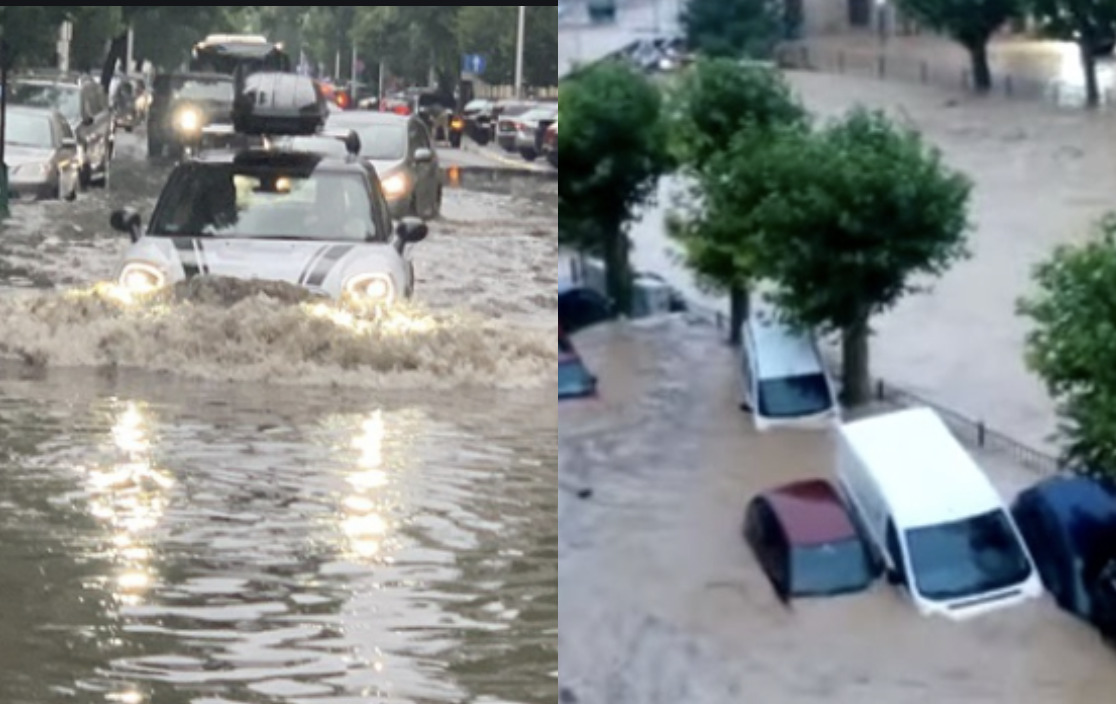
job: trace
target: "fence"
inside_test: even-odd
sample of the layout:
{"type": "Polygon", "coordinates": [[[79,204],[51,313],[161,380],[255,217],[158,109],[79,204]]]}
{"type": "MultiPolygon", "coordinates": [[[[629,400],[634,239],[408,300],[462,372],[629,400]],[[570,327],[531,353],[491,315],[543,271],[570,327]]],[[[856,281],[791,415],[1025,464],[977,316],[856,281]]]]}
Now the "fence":
{"type": "MultiPolygon", "coordinates": [[[[802,42],[783,46],[778,50],[777,61],[784,68],[869,77],[938,87],[948,90],[974,91],[974,86],[971,68],[947,61],[937,62],[927,58],[890,52],[882,48],[834,48],[802,42]]],[[[1084,88],[1056,79],[1041,79],[1017,73],[993,71],[993,94],[1010,98],[1051,102],[1056,105],[1078,107],[1085,104],[1084,88]]],[[[1116,89],[1110,86],[1101,86],[1101,105],[1116,105],[1116,89]]]]}
{"type": "MultiPolygon", "coordinates": [[[[1063,470],[1061,462],[1055,456],[1027,445],[991,428],[982,420],[969,417],[881,379],[874,380],[875,401],[882,407],[894,409],[916,407],[929,407],[936,411],[962,442],[972,447],[1002,453],[1022,466],[1041,474],[1056,474],[1063,470]]],[[[723,313],[689,302],[687,311],[698,319],[724,333],[728,334],[729,320],[723,313]]],[[[595,287],[598,283],[585,275],[591,268],[582,257],[572,256],[569,260],[570,281],[595,287]]],[[[829,355],[829,361],[835,371],[839,371],[839,362],[836,355],[829,355]]]]}

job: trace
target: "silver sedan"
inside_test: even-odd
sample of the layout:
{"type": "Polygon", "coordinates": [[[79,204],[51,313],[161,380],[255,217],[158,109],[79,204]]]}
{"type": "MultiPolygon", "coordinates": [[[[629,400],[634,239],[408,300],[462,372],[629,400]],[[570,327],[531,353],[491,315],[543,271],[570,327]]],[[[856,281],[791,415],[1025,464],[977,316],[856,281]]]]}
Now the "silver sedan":
{"type": "Polygon", "coordinates": [[[80,174],[80,163],[77,140],[67,120],[57,110],[10,106],[7,112],[5,142],[5,159],[9,168],[9,193],[12,200],[75,199],[79,190],[80,174]]]}

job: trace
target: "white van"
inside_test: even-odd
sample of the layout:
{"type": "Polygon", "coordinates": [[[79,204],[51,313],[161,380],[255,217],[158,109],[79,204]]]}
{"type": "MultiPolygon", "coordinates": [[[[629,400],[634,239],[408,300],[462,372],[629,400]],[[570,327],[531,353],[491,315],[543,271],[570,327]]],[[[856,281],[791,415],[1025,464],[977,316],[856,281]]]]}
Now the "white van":
{"type": "Polygon", "coordinates": [[[922,407],[846,424],[841,428],[836,472],[841,488],[875,548],[892,583],[903,585],[921,613],[960,620],[1043,596],[1043,586],[1022,536],[991,482],[934,411],[922,407]]]}
{"type": "Polygon", "coordinates": [[[756,429],[765,431],[781,427],[828,428],[840,421],[840,408],[832,380],[827,370],[813,334],[794,329],[782,323],[771,313],[754,311],[742,330],[741,373],[741,409],[753,415],[756,429]]]}

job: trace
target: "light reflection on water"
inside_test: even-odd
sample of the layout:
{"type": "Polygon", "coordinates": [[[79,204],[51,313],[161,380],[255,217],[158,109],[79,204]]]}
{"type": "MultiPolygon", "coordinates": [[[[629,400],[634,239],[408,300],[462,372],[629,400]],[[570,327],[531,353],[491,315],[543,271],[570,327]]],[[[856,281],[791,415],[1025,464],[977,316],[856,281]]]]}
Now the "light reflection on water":
{"type": "Polygon", "coordinates": [[[333,392],[315,400],[311,391],[272,391],[286,398],[245,403],[220,400],[205,389],[77,401],[69,388],[35,404],[8,396],[0,380],[0,507],[0,557],[10,568],[0,574],[0,590],[17,596],[43,592],[47,597],[8,617],[0,647],[0,701],[9,704],[73,701],[183,704],[199,702],[479,701],[550,702],[556,698],[557,569],[555,511],[556,439],[538,436],[553,423],[551,394],[524,403],[461,399],[375,405],[333,392]],[[20,427],[36,427],[49,438],[24,438],[26,446],[6,460],[20,427]],[[21,416],[32,408],[57,420],[50,423],[21,416]]]}

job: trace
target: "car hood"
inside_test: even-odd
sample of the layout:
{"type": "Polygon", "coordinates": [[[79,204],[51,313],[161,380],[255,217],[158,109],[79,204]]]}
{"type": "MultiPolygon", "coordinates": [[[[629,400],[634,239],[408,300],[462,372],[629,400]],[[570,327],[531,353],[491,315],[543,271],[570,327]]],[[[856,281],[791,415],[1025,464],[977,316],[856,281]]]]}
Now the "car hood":
{"type": "Polygon", "coordinates": [[[167,274],[170,283],[200,275],[219,276],[249,280],[254,279],[285,282],[335,297],[339,296],[345,281],[359,273],[385,273],[391,275],[401,289],[406,284],[404,260],[389,243],[340,241],[290,241],[255,239],[235,239],[147,236],[130,247],[124,263],[141,261],[160,266],[167,274]]]}
{"type": "Polygon", "coordinates": [[[11,168],[12,167],[28,164],[43,163],[50,161],[53,157],[53,150],[8,144],[5,147],[5,160],[11,168]]]}
{"type": "Polygon", "coordinates": [[[405,160],[387,160],[365,159],[365,163],[371,165],[375,170],[378,176],[382,178],[395,172],[401,169],[405,166],[405,160]]]}

